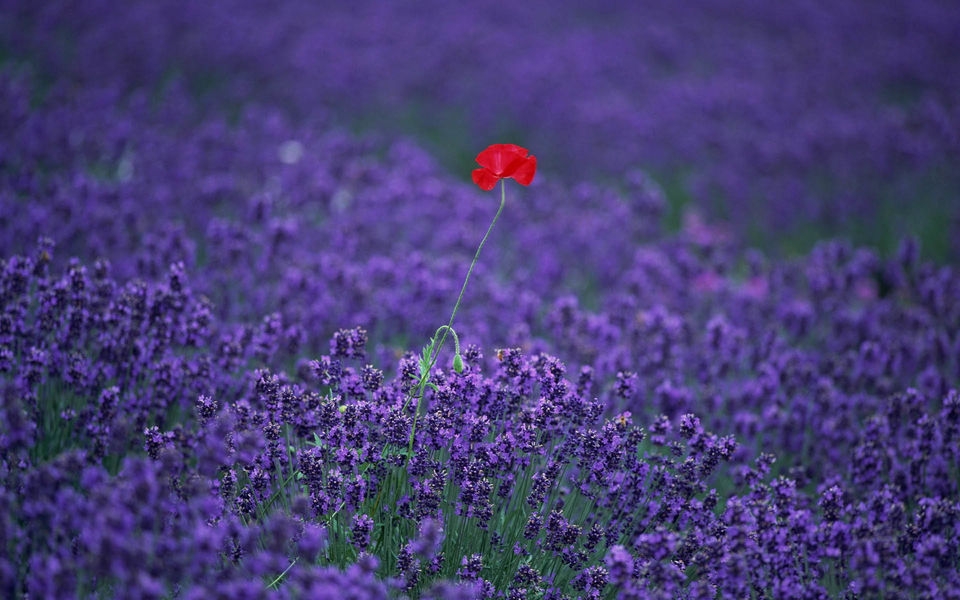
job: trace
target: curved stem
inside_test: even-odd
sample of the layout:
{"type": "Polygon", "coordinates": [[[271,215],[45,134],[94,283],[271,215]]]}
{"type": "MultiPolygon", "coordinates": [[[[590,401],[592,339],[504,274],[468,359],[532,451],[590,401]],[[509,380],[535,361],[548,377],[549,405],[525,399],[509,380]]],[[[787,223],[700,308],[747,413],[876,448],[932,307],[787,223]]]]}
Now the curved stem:
{"type": "Polygon", "coordinates": [[[452,327],[455,316],[464,296],[468,281],[477,262],[481,251],[486,241],[498,219],[505,205],[505,180],[501,178],[501,201],[498,209],[479,245],[467,273],[458,298],[452,312],[446,328],[436,347],[437,355],[442,347],[448,332],[452,331],[452,327]]]}
{"type": "MultiPolygon", "coordinates": [[[[423,397],[423,392],[430,380],[430,372],[440,356],[440,351],[447,338],[447,334],[453,331],[453,320],[456,316],[463,298],[463,294],[467,291],[467,284],[470,280],[470,276],[480,257],[480,252],[497,222],[507,202],[507,185],[505,180],[500,179],[500,206],[494,216],[475,253],[460,290],[460,294],[457,298],[457,303],[453,305],[453,310],[450,314],[450,319],[447,324],[440,327],[434,335],[434,340],[442,328],[443,333],[435,345],[431,339],[432,348],[430,352],[430,358],[427,367],[420,376],[420,380],[404,404],[405,410],[408,402],[416,396],[417,406],[413,416],[413,428],[410,433],[410,447],[412,452],[413,444],[413,436],[417,429],[417,420],[420,415],[420,401],[423,397]]],[[[457,344],[458,352],[460,344],[458,339],[457,344]]]]}
{"type": "Polygon", "coordinates": [[[469,268],[447,325],[439,328],[438,332],[442,329],[442,334],[432,350],[428,367],[414,390],[414,394],[417,398],[417,405],[414,420],[414,431],[419,413],[419,404],[429,378],[429,374],[439,357],[440,351],[449,332],[453,331],[452,327],[454,319],[462,301],[470,277],[479,258],[480,253],[488,238],[493,228],[500,216],[505,205],[505,180],[501,180],[501,200],[497,211],[487,230],[479,244],[469,268]]]}

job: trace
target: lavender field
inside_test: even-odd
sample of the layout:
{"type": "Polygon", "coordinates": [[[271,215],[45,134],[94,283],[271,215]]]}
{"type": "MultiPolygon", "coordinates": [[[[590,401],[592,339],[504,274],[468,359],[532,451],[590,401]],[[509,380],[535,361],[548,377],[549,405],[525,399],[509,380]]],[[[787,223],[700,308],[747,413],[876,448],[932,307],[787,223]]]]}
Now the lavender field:
{"type": "Polygon", "coordinates": [[[960,599],[960,4],[947,0],[626,2],[415,2],[0,0],[0,598],[691,599],[960,599]]]}

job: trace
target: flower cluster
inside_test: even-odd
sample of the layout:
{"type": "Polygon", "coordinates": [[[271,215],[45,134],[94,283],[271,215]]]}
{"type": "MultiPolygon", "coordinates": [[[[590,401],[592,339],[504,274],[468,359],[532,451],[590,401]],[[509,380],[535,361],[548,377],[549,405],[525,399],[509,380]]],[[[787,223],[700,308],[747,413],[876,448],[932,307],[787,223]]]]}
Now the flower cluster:
{"type": "MultiPolygon", "coordinates": [[[[762,453],[751,466],[736,458],[743,448],[731,438],[712,435],[693,414],[660,415],[643,430],[628,412],[604,418],[605,406],[588,394],[590,377],[567,380],[565,364],[546,354],[529,355],[516,348],[498,350],[490,373],[475,348],[465,352],[470,367],[460,374],[438,372],[411,448],[412,407],[406,404],[405,356],[389,380],[364,361],[366,333],[361,329],[335,331],[329,349],[298,380],[264,369],[249,371],[237,382],[226,377],[233,362],[212,361],[203,387],[176,387],[180,397],[196,396],[193,406],[168,406],[169,419],[138,422],[145,456],[112,459],[104,444],[129,455],[117,415],[157,415],[141,408],[143,396],[160,398],[170,384],[163,379],[123,380],[116,374],[145,368],[125,354],[100,351],[125,321],[109,317],[115,301],[131,294],[106,274],[81,285],[83,266],[73,262],[61,276],[43,263],[53,250],[47,244],[30,256],[6,261],[2,288],[8,314],[23,309],[23,320],[7,327],[6,349],[29,347],[29,360],[7,363],[4,452],[6,469],[4,500],[27,561],[6,564],[7,589],[65,596],[79,589],[205,593],[208,589],[273,590],[285,597],[348,585],[367,598],[398,593],[492,597],[496,594],[599,597],[606,595],[715,597],[765,589],[779,596],[815,590],[824,597],[845,589],[884,593],[925,583],[943,591],[956,585],[954,529],[960,521],[956,473],[960,399],[952,390],[936,414],[916,389],[895,396],[856,438],[856,461],[822,481],[811,498],[793,476],[770,476],[776,457],[762,453]],[[72,280],[75,301],[92,308],[76,339],[96,340],[97,365],[119,383],[94,394],[104,382],[81,385],[78,367],[56,372],[35,347],[43,343],[55,357],[69,351],[70,336],[44,336],[42,290],[68,289],[72,280]],[[66,400],[76,402],[72,410],[94,410],[81,421],[97,426],[73,430],[76,414],[37,411],[66,400]],[[176,549],[178,560],[155,561],[159,548],[176,549]],[[143,389],[142,396],[122,396],[120,387],[143,389]],[[31,404],[28,398],[42,392],[50,395],[31,404]]],[[[186,306],[194,305],[184,275],[175,270],[164,286],[147,286],[145,308],[178,289],[186,306]]],[[[170,345],[166,351],[223,349],[213,321],[191,346],[170,345]]],[[[195,308],[167,316],[182,345],[195,308]]],[[[69,331],[70,318],[50,321],[69,331]]],[[[631,388],[621,376],[617,395],[631,388]]],[[[146,327],[149,340],[165,339],[146,327]]]]}
{"type": "Polygon", "coordinates": [[[446,8],[450,23],[424,42],[421,14],[371,2],[362,24],[337,7],[282,2],[267,15],[253,3],[18,3],[0,26],[5,65],[0,66],[0,466],[0,597],[307,597],[476,599],[958,597],[960,554],[960,272],[928,261],[948,253],[910,236],[888,253],[828,239],[789,259],[745,247],[744,231],[757,223],[777,233],[780,219],[841,223],[894,180],[944,194],[957,182],[936,172],[957,153],[953,26],[959,13],[930,0],[888,11],[865,5],[826,12],[813,0],[784,6],[734,1],[730,25],[703,1],[683,12],[646,3],[643,35],[635,35],[636,9],[610,4],[624,19],[600,35],[563,25],[511,36],[542,4],[518,6],[493,45],[466,8],[446,8]],[[479,153],[472,179],[481,189],[536,182],[508,205],[479,262],[474,250],[495,205],[461,175],[451,175],[414,142],[389,135],[356,136],[337,127],[373,105],[427,89],[441,102],[454,102],[486,132],[524,122],[524,145],[496,144],[479,153]],[[724,226],[676,207],[685,182],[695,202],[717,196],[738,210],[769,193],[767,208],[724,226]],[[449,69],[449,56],[488,56],[491,46],[514,57],[487,74],[483,67],[449,69]],[[439,341],[425,361],[410,346],[433,333],[453,336],[453,350],[439,341]],[[697,162],[687,181],[669,181],[679,156],[697,162]],[[746,31],[744,14],[780,33],[746,31]],[[456,322],[434,330],[455,299],[456,322]],[[810,38],[786,34],[785,23],[803,24],[810,38]],[[651,167],[668,185],[662,188],[635,165],[651,167]],[[864,172],[894,173],[858,187],[864,172]],[[863,34],[856,49],[837,30],[863,34]],[[863,53],[870,61],[824,59],[863,53]]]}

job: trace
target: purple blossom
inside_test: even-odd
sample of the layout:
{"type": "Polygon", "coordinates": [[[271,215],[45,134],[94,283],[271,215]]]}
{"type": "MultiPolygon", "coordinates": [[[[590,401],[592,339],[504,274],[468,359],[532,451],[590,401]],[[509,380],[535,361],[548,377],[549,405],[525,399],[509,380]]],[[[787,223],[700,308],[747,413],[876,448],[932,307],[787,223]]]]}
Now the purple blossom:
{"type": "Polygon", "coordinates": [[[62,3],[11,6],[0,33],[16,67],[0,75],[0,398],[0,588],[5,596],[258,597],[686,597],[951,597],[958,581],[960,316],[952,195],[959,182],[944,166],[957,157],[956,9],[923,0],[890,8],[734,2],[722,16],[709,3],[694,2],[683,12],[656,1],[637,10],[617,2],[586,20],[571,3],[522,5],[506,20],[468,8],[362,6],[300,6],[62,3]],[[464,371],[436,370],[420,404],[409,400],[420,366],[407,341],[422,338],[452,301],[491,204],[446,167],[497,129],[513,131],[542,158],[544,178],[514,198],[458,315],[464,371]],[[399,109],[410,132],[444,121],[443,161],[397,133],[399,109]],[[785,254],[793,231],[814,224],[819,242],[785,254]],[[360,121],[373,133],[359,137],[337,127],[360,121]],[[490,62],[489,47],[523,60],[490,62]],[[456,105],[469,130],[445,121],[456,105]],[[839,231],[857,241],[823,239],[839,231]],[[424,39],[424,14],[436,20],[424,39]]]}

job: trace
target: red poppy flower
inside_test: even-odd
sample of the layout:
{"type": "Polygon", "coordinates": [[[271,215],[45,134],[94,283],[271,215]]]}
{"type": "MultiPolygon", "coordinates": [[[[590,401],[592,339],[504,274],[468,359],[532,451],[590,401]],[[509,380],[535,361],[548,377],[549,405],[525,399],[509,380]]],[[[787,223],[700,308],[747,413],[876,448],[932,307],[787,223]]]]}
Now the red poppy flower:
{"type": "Polygon", "coordinates": [[[486,191],[492,190],[499,180],[507,178],[512,178],[522,185],[527,186],[532,182],[536,169],[536,158],[526,149],[513,144],[493,144],[478,154],[475,161],[482,166],[472,172],[473,181],[482,189],[486,191]]]}

